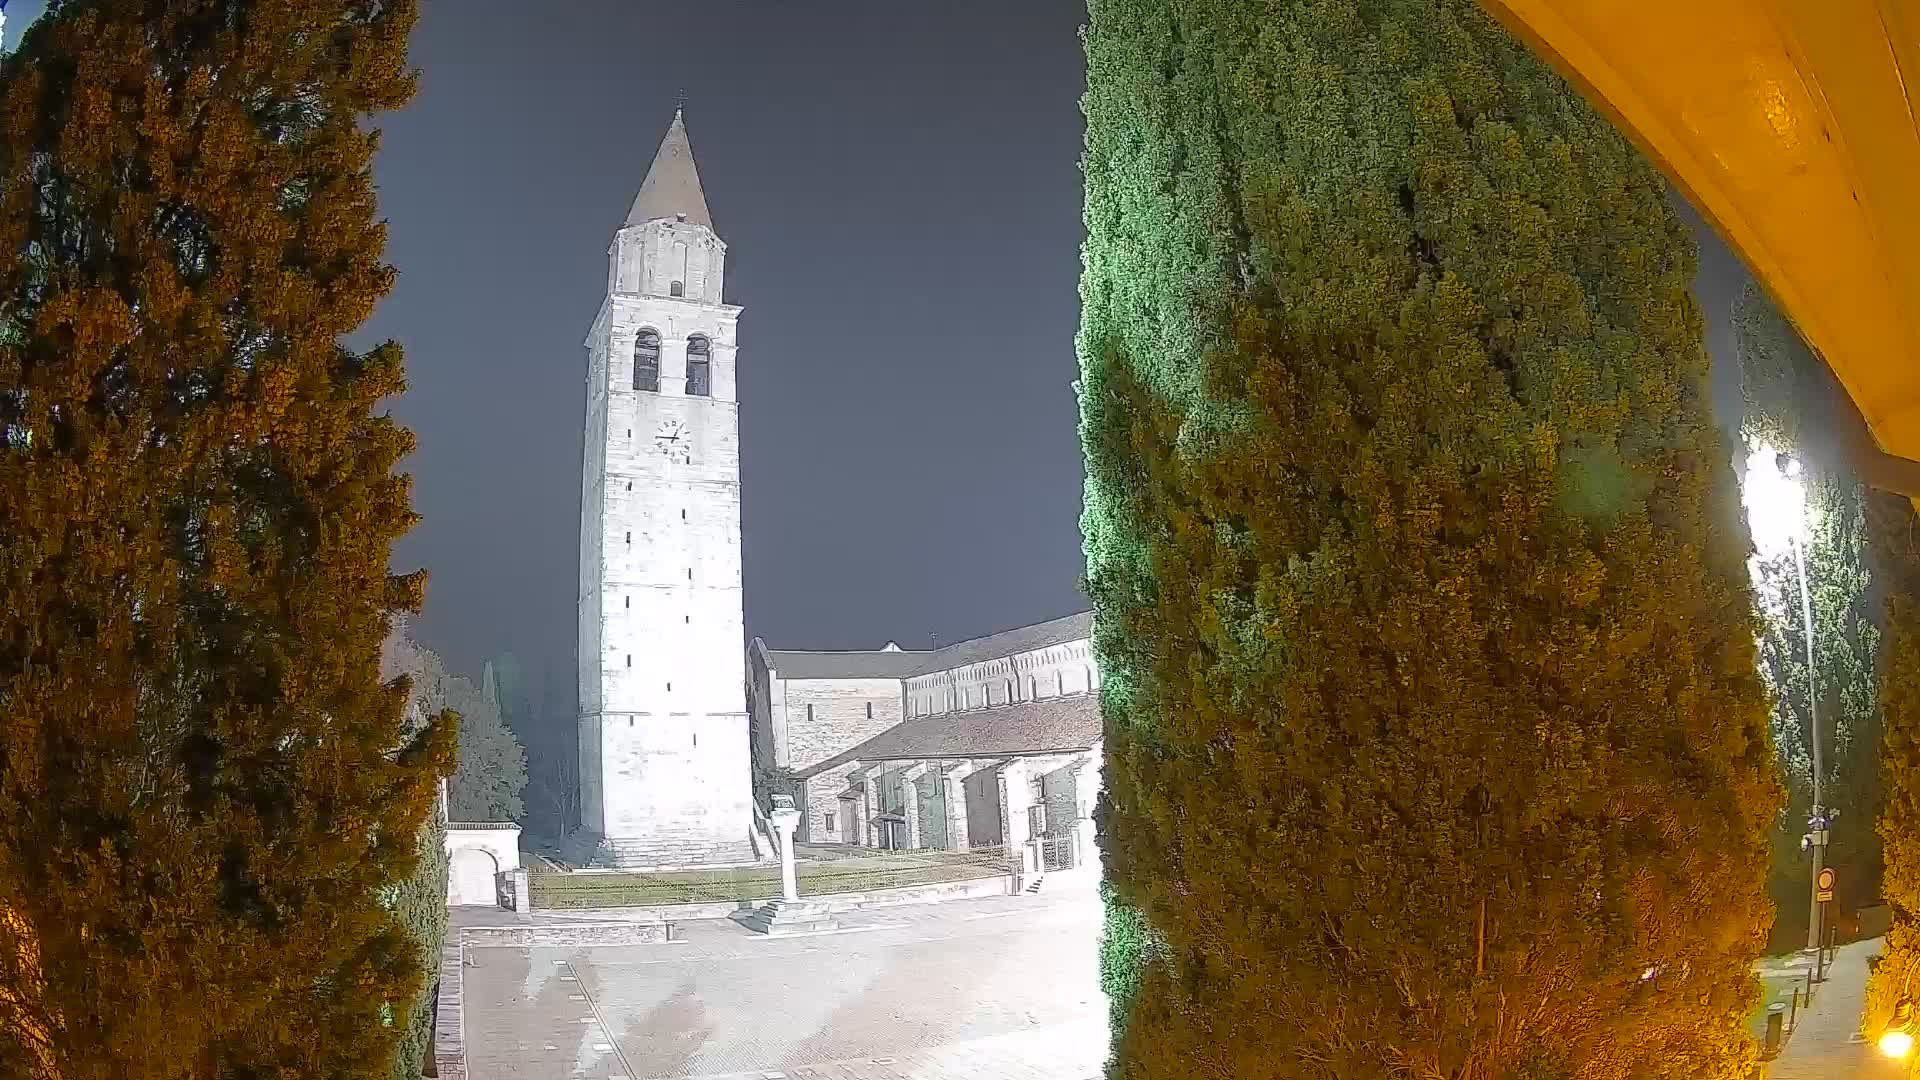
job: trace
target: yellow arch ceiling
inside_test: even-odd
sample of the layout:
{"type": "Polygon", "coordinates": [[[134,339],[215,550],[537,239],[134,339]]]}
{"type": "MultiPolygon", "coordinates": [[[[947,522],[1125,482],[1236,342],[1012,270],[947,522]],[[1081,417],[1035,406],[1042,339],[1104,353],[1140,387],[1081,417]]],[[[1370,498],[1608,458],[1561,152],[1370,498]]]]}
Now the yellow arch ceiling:
{"type": "Polygon", "coordinates": [[[1887,460],[1854,436],[1870,482],[1920,497],[1920,357],[1920,123],[1916,123],[1916,95],[1920,93],[1920,0],[1481,0],[1491,13],[1573,81],[1636,142],[1716,227],[1825,359],[1882,450],[1907,462],[1887,460]]]}

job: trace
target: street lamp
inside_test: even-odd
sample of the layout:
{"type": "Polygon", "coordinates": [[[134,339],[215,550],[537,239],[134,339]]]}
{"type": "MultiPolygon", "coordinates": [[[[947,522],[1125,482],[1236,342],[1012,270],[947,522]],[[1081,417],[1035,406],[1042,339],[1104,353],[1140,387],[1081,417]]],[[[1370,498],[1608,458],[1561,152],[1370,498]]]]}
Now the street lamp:
{"type": "Polygon", "coordinates": [[[1806,493],[1801,462],[1790,454],[1777,452],[1762,443],[1749,454],[1742,492],[1756,548],[1762,555],[1791,553],[1797,573],[1806,643],[1808,690],[1807,708],[1812,765],[1812,804],[1804,846],[1811,855],[1808,949],[1819,949],[1823,946],[1822,904],[1819,898],[1819,882],[1831,819],[1824,807],[1822,747],[1818,714],[1817,676],[1811,598],[1804,551],[1806,539],[1806,493]]]}
{"type": "Polygon", "coordinates": [[[1881,1053],[1890,1058],[1898,1059],[1907,1057],[1912,1051],[1914,1046],[1912,1007],[1910,1002],[1903,998],[1896,1008],[1895,1015],[1879,1039],[1877,1045],[1881,1053]]]}

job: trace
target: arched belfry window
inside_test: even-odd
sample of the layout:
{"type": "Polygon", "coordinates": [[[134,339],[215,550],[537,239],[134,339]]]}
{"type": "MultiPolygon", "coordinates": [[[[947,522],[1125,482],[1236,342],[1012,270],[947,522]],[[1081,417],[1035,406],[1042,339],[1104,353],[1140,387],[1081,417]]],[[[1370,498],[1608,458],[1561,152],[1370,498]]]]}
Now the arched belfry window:
{"type": "Polygon", "coordinates": [[[636,336],[634,350],[634,365],[633,386],[636,391],[658,392],[659,387],[660,335],[652,329],[641,329],[636,336]]]}
{"type": "Polygon", "coordinates": [[[689,338],[687,345],[686,391],[691,396],[711,396],[710,344],[706,337],[697,335],[689,338]]]}

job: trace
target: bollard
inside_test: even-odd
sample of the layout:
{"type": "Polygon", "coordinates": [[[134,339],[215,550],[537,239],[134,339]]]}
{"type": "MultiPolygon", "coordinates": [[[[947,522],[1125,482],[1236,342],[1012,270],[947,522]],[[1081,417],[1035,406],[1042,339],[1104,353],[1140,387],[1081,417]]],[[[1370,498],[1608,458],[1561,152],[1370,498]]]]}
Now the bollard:
{"type": "Polygon", "coordinates": [[[1792,1031],[1797,1025],[1797,1015],[1800,1005],[1800,988],[1796,985],[1792,990],[1792,1001],[1787,1024],[1787,1030],[1792,1031]]]}
{"type": "Polygon", "coordinates": [[[1778,1055],[1782,1042],[1783,1026],[1787,1005],[1776,1002],[1769,1005],[1767,1010],[1765,1031],[1762,1052],[1768,1058],[1778,1055]]]}

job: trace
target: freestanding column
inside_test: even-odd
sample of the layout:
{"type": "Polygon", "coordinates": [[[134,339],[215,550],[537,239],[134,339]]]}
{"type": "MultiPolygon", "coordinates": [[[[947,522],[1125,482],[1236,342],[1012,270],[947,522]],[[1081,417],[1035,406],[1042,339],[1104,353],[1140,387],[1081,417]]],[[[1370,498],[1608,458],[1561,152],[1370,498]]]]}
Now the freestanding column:
{"type": "Polygon", "coordinates": [[[965,780],[973,771],[969,761],[942,775],[943,803],[946,816],[946,830],[947,846],[950,851],[964,852],[970,850],[970,841],[966,799],[965,780]]]}
{"type": "Polygon", "coordinates": [[[783,895],[784,900],[790,903],[798,901],[797,880],[793,840],[800,812],[793,808],[791,796],[775,795],[773,801],[772,823],[777,834],[780,852],[783,895]]]}

